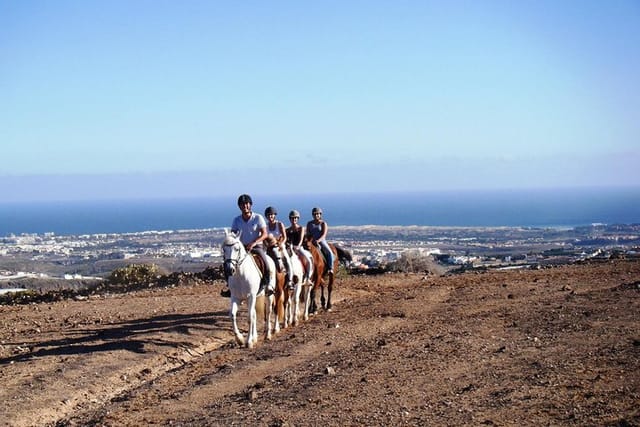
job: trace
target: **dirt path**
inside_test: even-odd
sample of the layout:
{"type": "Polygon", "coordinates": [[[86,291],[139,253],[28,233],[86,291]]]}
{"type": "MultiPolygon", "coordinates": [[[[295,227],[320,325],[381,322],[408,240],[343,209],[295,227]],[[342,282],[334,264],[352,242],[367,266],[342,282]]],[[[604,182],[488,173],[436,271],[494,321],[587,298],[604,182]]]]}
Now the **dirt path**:
{"type": "Polygon", "coordinates": [[[0,308],[0,378],[2,382],[0,422],[11,426],[56,425],[479,425],[640,425],[640,261],[620,261],[598,264],[566,266],[536,271],[513,270],[426,278],[411,274],[340,278],[333,312],[321,313],[249,351],[233,344],[227,313],[229,301],[218,296],[220,285],[183,287],[75,301],[0,308]]]}

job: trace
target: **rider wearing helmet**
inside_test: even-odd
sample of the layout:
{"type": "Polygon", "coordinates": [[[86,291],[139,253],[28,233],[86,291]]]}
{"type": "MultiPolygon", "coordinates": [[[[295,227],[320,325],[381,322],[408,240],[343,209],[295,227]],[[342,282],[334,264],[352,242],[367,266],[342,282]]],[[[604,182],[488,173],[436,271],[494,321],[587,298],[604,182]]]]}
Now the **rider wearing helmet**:
{"type": "Polygon", "coordinates": [[[265,209],[265,216],[267,220],[267,232],[269,237],[275,239],[275,244],[277,244],[284,258],[287,276],[287,282],[286,286],[290,288],[293,286],[293,272],[291,267],[291,263],[288,252],[286,251],[285,246],[287,238],[285,227],[283,223],[276,219],[277,211],[274,207],[270,206],[265,209]]]}
{"type": "MultiPolygon", "coordinates": [[[[263,260],[265,268],[265,273],[262,278],[258,292],[259,294],[267,285],[271,274],[268,263],[267,256],[262,243],[267,236],[267,227],[265,219],[258,213],[252,212],[252,200],[250,196],[246,194],[242,194],[238,199],[237,204],[242,214],[234,218],[231,228],[232,232],[236,233],[241,232],[240,236],[240,240],[249,252],[257,253],[263,260]]],[[[267,289],[267,294],[273,293],[273,289],[267,289]]]]}
{"type": "Polygon", "coordinates": [[[310,253],[305,249],[302,246],[304,239],[304,228],[299,224],[300,214],[296,209],[289,212],[289,219],[292,225],[286,229],[287,240],[291,246],[292,250],[296,253],[305,267],[307,275],[311,274],[310,267],[312,264],[312,258],[310,253]]]}
{"type": "Polygon", "coordinates": [[[322,218],[322,209],[318,207],[314,207],[312,210],[313,219],[307,223],[306,230],[307,235],[311,236],[316,244],[320,245],[321,249],[325,253],[325,257],[328,261],[329,267],[328,273],[333,275],[334,255],[326,239],[328,229],[328,225],[322,218]]]}

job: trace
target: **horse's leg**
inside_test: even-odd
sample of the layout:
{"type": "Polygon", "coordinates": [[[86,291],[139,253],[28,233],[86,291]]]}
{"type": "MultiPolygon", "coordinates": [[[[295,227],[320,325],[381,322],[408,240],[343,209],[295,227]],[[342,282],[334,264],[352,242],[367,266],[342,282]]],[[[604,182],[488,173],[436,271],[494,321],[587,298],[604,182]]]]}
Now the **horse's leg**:
{"type": "Polygon", "coordinates": [[[300,285],[296,284],[294,290],[289,292],[288,298],[287,317],[288,323],[287,321],[288,326],[292,326],[295,325],[295,314],[296,314],[295,310],[297,307],[294,299],[296,294],[295,290],[300,285]]]}
{"type": "Polygon", "coordinates": [[[334,275],[333,273],[329,275],[329,278],[327,286],[327,302],[326,309],[327,311],[331,311],[332,307],[331,300],[332,291],[334,280],[334,275]]]}
{"type": "Polygon", "coordinates": [[[286,277],[285,273],[281,272],[276,275],[276,305],[275,303],[276,312],[274,313],[275,321],[275,328],[274,332],[279,334],[280,330],[280,323],[282,323],[283,328],[286,327],[286,311],[286,301],[289,292],[285,285],[286,277]]]}
{"type": "Polygon", "coordinates": [[[251,294],[247,297],[247,306],[249,322],[249,331],[248,336],[246,342],[246,346],[252,349],[257,342],[257,325],[256,302],[256,296],[251,294]]]}
{"type": "Polygon", "coordinates": [[[322,309],[325,310],[327,309],[325,295],[325,283],[323,283],[320,290],[320,300],[322,309]]]}
{"type": "Polygon", "coordinates": [[[283,327],[286,328],[290,326],[291,324],[291,314],[292,316],[291,305],[292,301],[291,300],[291,290],[289,289],[285,289],[284,306],[283,308],[284,312],[284,318],[283,327]]]}
{"type": "Polygon", "coordinates": [[[265,301],[265,340],[271,340],[272,338],[271,323],[272,309],[274,302],[274,295],[268,296],[265,295],[264,299],[265,301]]]}
{"type": "Polygon", "coordinates": [[[300,290],[302,285],[299,280],[295,287],[293,291],[292,289],[290,300],[290,309],[291,313],[290,322],[292,326],[296,325],[298,320],[299,301],[300,295],[300,290]]]}
{"type": "Polygon", "coordinates": [[[338,254],[336,249],[333,246],[332,249],[334,257],[333,270],[328,276],[327,291],[327,304],[326,308],[329,312],[332,308],[331,299],[333,286],[335,278],[335,275],[338,271],[339,266],[338,261],[338,254]]]}
{"type": "Polygon", "coordinates": [[[283,301],[284,295],[282,290],[275,295],[274,307],[275,305],[274,320],[274,333],[280,333],[280,327],[281,317],[283,314],[283,301]]]}
{"type": "Polygon", "coordinates": [[[300,295],[300,290],[302,286],[303,280],[301,274],[296,274],[293,279],[294,284],[294,288],[289,290],[288,305],[288,320],[289,325],[294,326],[297,324],[298,320],[299,301],[300,295]]]}
{"type": "Polygon", "coordinates": [[[240,345],[245,345],[245,340],[243,335],[240,331],[237,324],[237,319],[238,303],[234,297],[232,297],[231,302],[230,316],[232,321],[233,331],[235,336],[236,342],[240,345]]]}
{"type": "Polygon", "coordinates": [[[318,286],[317,284],[310,290],[309,307],[309,313],[311,314],[315,314],[318,310],[316,302],[316,290],[318,286]]]}
{"type": "Polygon", "coordinates": [[[311,293],[311,289],[312,283],[308,281],[306,285],[302,287],[302,319],[305,321],[309,320],[309,298],[311,293]]]}

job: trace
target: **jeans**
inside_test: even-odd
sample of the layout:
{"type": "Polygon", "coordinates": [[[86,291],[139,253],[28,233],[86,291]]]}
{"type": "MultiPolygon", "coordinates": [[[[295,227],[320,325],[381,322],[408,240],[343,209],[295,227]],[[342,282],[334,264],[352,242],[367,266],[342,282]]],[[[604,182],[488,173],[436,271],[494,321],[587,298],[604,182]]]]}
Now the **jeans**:
{"type": "Polygon", "coordinates": [[[321,246],[327,260],[328,260],[329,266],[328,270],[332,270],[333,269],[335,258],[334,260],[334,255],[327,241],[323,239],[323,240],[317,242],[321,246]]]}

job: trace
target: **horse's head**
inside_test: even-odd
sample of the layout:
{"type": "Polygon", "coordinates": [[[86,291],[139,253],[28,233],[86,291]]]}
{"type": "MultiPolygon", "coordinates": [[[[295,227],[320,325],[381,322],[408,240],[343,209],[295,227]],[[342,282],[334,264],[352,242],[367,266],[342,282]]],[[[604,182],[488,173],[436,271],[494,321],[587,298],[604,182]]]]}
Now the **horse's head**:
{"type": "Polygon", "coordinates": [[[246,255],[246,251],[242,243],[239,238],[239,233],[238,235],[225,229],[225,237],[222,244],[223,264],[226,277],[232,276],[236,272],[238,264],[246,255]]]}
{"type": "Polygon", "coordinates": [[[284,269],[283,259],[282,261],[283,255],[281,247],[278,243],[277,239],[270,233],[264,241],[267,250],[272,256],[272,257],[277,264],[278,271],[280,271],[284,269]]]}
{"type": "Polygon", "coordinates": [[[311,234],[306,234],[303,239],[302,246],[306,249],[310,251],[312,247],[317,247],[317,243],[311,234]]]}

